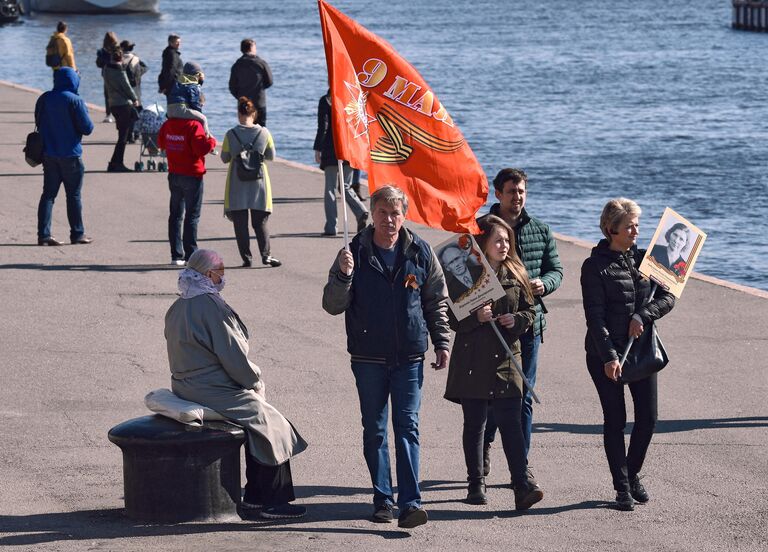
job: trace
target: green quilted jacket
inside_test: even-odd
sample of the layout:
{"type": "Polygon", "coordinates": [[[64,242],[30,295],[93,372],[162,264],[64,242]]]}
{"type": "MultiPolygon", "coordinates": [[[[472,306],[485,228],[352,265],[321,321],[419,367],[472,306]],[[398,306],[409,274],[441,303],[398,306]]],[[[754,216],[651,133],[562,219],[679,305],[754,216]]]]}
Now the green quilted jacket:
{"type": "MultiPolygon", "coordinates": [[[[549,226],[536,218],[532,217],[523,209],[520,220],[515,228],[516,249],[531,279],[540,278],[545,288],[544,295],[536,298],[536,314],[533,327],[534,335],[542,335],[547,324],[544,316],[547,312],[543,298],[555,291],[561,284],[563,276],[563,268],[557,250],[556,242],[549,226]]],[[[489,214],[499,216],[499,204],[495,203],[491,208],[489,214]]]]}

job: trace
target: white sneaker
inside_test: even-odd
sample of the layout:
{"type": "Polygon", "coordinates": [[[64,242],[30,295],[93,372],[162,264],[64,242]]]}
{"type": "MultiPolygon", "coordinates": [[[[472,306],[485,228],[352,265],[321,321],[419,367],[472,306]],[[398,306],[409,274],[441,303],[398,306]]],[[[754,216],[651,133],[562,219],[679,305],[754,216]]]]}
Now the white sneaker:
{"type": "Polygon", "coordinates": [[[172,259],[170,264],[174,266],[184,266],[186,265],[186,261],[182,259],[172,259]]]}
{"type": "Polygon", "coordinates": [[[110,115],[109,115],[105,117],[102,122],[105,123],[114,123],[114,118],[110,115]]]}

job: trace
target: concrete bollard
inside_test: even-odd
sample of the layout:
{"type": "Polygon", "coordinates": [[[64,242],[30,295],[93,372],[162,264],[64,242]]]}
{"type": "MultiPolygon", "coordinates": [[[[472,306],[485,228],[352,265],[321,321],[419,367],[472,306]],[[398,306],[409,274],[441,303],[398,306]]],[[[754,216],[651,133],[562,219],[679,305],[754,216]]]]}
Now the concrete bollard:
{"type": "Polygon", "coordinates": [[[136,521],[152,523],[172,523],[211,520],[221,521],[238,520],[237,509],[240,503],[240,449],[246,440],[244,429],[237,426],[222,422],[207,422],[201,427],[189,426],[159,415],[150,415],[126,421],[112,428],[108,434],[108,439],[122,449],[125,505],[125,515],[136,521]]]}

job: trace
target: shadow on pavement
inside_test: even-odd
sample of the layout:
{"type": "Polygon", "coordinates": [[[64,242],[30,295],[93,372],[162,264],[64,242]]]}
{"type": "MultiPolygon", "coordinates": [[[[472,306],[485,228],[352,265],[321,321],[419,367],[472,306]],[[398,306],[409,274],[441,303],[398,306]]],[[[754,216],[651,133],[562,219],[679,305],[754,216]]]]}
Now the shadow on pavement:
{"type": "Polygon", "coordinates": [[[356,521],[367,518],[370,514],[370,506],[366,504],[345,504],[326,503],[308,505],[307,517],[294,520],[269,521],[260,519],[255,515],[238,522],[194,522],[178,524],[148,525],[137,523],[125,517],[122,509],[89,510],[16,516],[0,515],[0,530],[7,535],[0,537],[0,546],[31,546],[57,542],[118,539],[137,537],[153,537],[175,535],[188,535],[233,532],[279,532],[366,535],[380,536],[385,539],[409,538],[409,533],[401,530],[381,530],[350,527],[346,528],[332,527],[310,527],[306,523],[351,520],[356,521]]]}
{"type": "MultiPolygon", "coordinates": [[[[705,429],[755,428],[768,427],[768,417],[754,417],[678,420],[659,420],[656,425],[655,433],[671,433],[705,429]]],[[[533,431],[537,433],[559,432],[566,433],[602,435],[602,425],[547,423],[533,423],[533,431]]],[[[631,431],[633,424],[628,422],[626,432],[631,431]]]]}
{"type": "Polygon", "coordinates": [[[370,488],[341,487],[337,486],[297,486],[294,487],[295,494],[297,498],[305,498],[319,496],[349,496],[364,495],[366,496],[372,494],[372,489],[370,488]]]}
{"type": "MultiPolygon", "coordinates": [[[[425,502],[430,520],[437,521],[480,520],[498,518],[506,518],[535,515],[539,516],[544,515],[552,515],[575,510],[587,510],[605,508],[611,508],[614,503],[604,501],[592,500],[577,503],[554,507],[541,507],[535,506],[528,510],[520,512],[514,510],[510,503],[510,510],[476,510],[472,511],[462,510],[439,510],[428,507],[433,502],[425,502]]],[[[453,502],[462,502],[460,501],[450,501],[453,502]]]]}
{"type": "Polygon", "coordinates": [[[56,265],[49,265],[37,263],[17,263],[0,265],[0,270],[10,269],[19,270],[65,271],[82,271],[111,272],[145,272],[174,270],[178,271],[181,267],[168,264],[152,265],[74,265],[70,264],[56,265]]]}

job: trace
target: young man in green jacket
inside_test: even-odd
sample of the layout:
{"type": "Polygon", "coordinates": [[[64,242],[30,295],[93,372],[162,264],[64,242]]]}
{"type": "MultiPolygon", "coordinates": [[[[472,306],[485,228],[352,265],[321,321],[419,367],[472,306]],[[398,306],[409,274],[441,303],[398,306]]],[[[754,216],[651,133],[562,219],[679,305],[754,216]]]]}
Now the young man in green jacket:
{"type": "MultiPolygon", "coordinates": [[[[544,315],[547,311],[542,299],[556,290],[562,282],[563,270],[558,254],[555,240],[549,226],[538,219],[530,216],[524,208],[527,196],[527,176],[524,171],[514,168],[504,168],[498,173],[493,182],[496,198],[500,201],[491,207],[490,214],[502,217],[515,231],[517,253],[525,266],[529,276],[536,301],[536,314],[533,326],[520,338],[522,358],[522,368],[531,385],[535,385],[537,369],[538,349],[543,340],[543,332],[546,326],[544,315]]],[[[530,447],[532,423],[532,396],[528,390],[523,401],[521,421],[525,442],[526,460],[530,447]]],[[[487,475],[490,471],[490,460],[489,453],[497,428],[490,410],[486,426],[484,453],[484,470],[487,475]]],[[[528,472],[529,483],[537,485],[529,467],[528,472]]]]}

